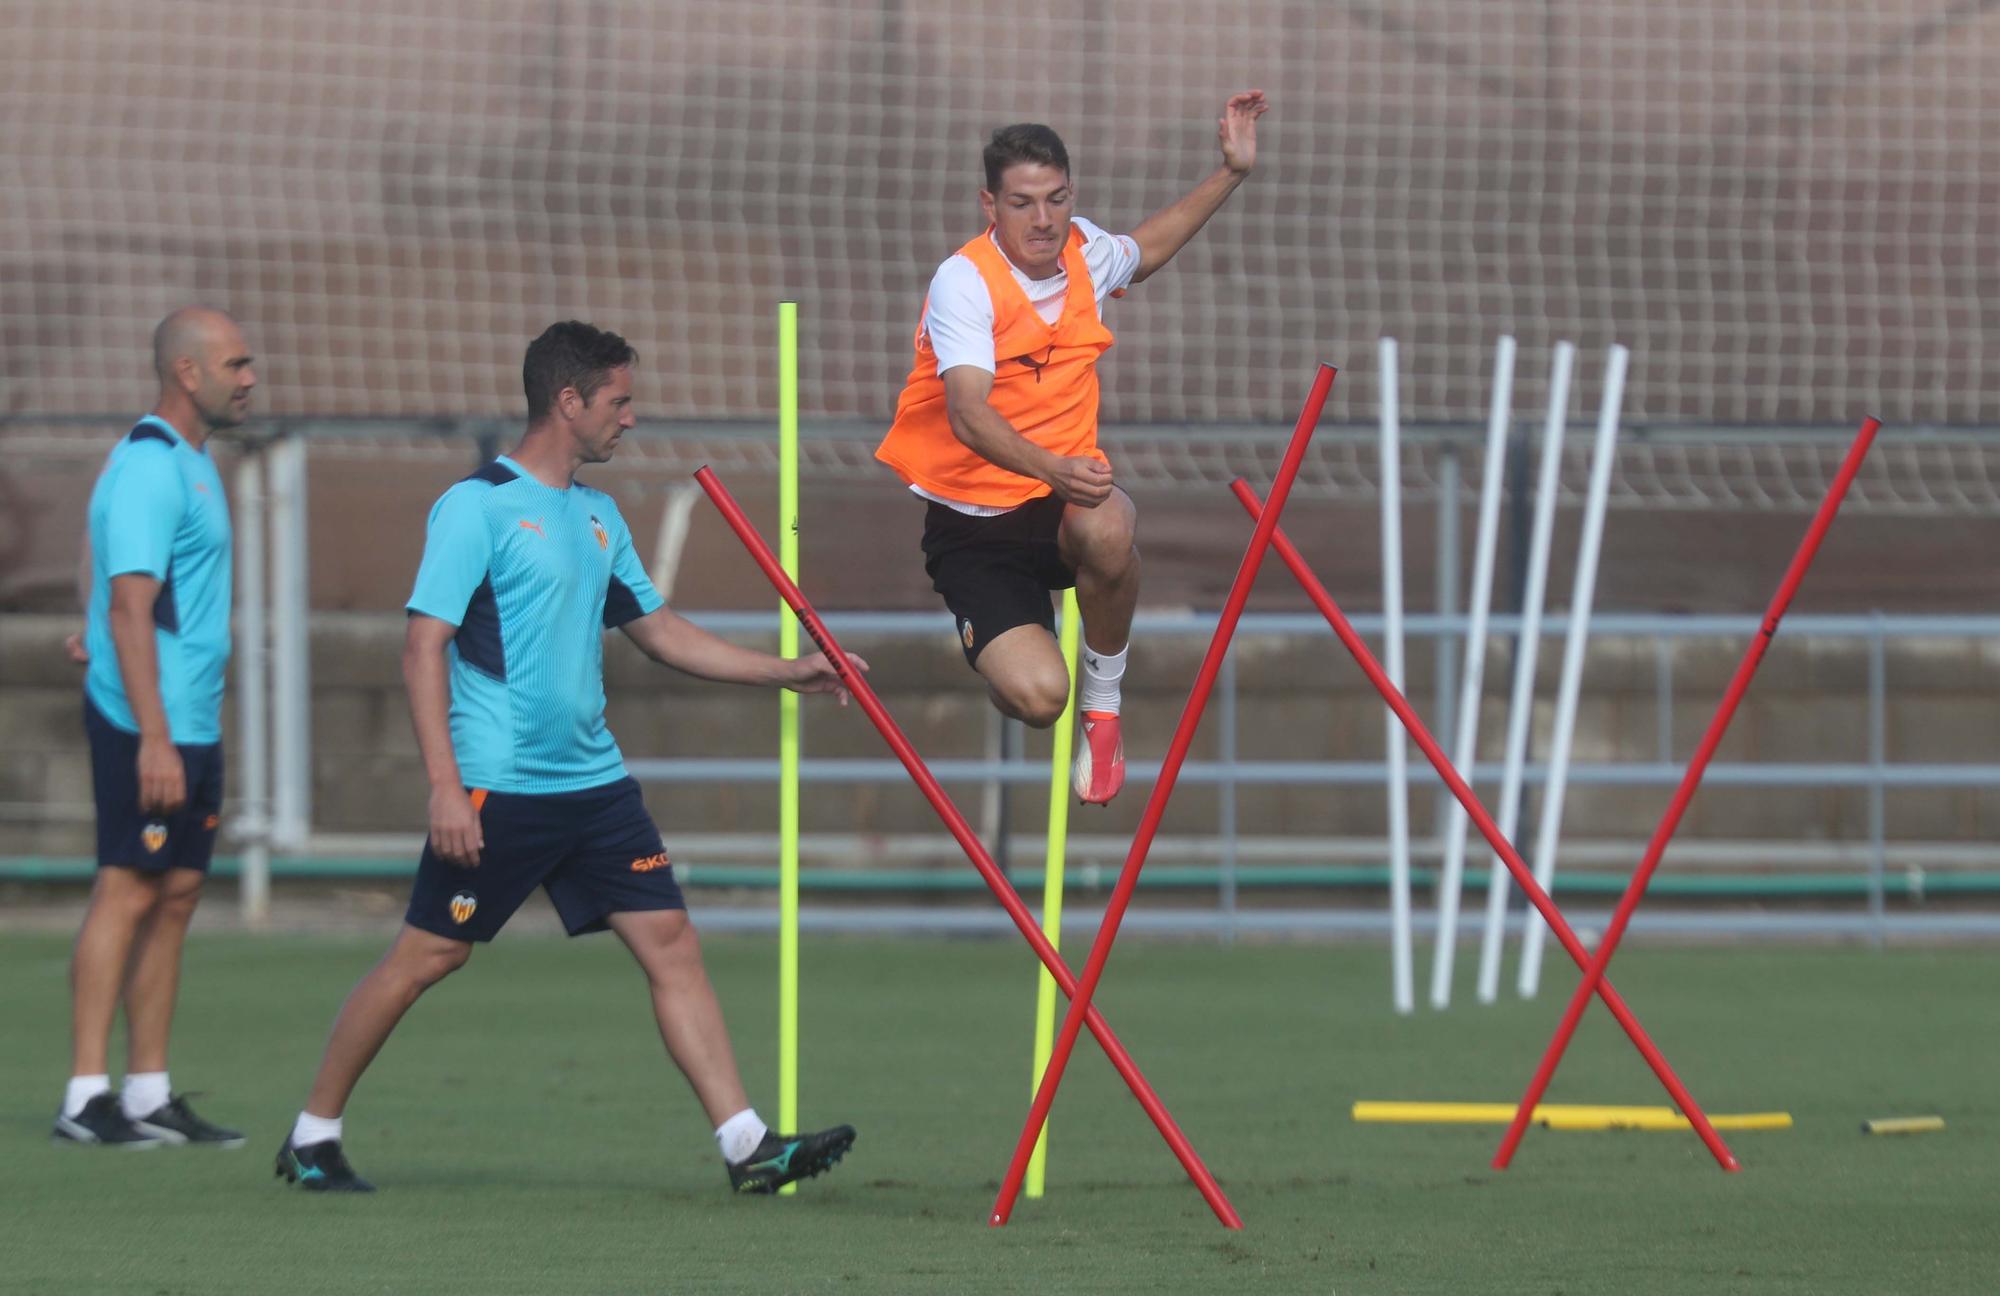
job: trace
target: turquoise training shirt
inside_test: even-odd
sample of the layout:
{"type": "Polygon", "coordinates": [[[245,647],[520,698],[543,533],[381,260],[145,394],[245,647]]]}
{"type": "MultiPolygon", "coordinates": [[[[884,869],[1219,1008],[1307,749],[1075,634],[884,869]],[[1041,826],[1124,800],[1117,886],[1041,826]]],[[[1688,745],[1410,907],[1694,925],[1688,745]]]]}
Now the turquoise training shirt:
{"type": "Polygon", "coordinates": [[[664,604],[635,553],[628,528],[611,496],[578,483],[562,490],[544,485],[504,455],[444,493],[430,512],[424,553],[407,609],[459,627],[449,649],[452,743],[465,785],[504,793],[547,794],[597,787],[626,776],[622,755],[604,721],[603,632],[650,613],[664,604]]]}
{"type": "Polygon", "coordinates": [[[126,694],[110,630],[111,580],[118,575],[144,574],[162,582],[153,610],[159,685],[172,741],[183,744],[219,743],[224,677],[231,646],[232,531],[221,479],[206,448],[197,451],[166,421],[149,414],[112,448],[93,490],[87,512],[92,574],[86,628],[89,661],[85,679],[86,697],[111,724],[131,734],[140,730],[126,694]]]}

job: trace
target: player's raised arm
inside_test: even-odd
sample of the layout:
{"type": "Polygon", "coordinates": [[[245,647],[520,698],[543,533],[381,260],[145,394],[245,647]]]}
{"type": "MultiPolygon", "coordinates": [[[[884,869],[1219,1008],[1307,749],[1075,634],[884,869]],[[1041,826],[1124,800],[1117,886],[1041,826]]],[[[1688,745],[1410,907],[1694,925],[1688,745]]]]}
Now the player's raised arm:
{"type": "Polygon", "coordinates": [[[1145,220],[1130,233],[1139,246],[1142,259],[1131,280],[1140,283],[1166,264],[1207,222],[1254,168],[1256,156],[1256,122],[1270,107],[1263,91],[1251,89],[1231,96],[1218,119],[1218,141],[1223,164],[1183,198],[1145,220]]]}

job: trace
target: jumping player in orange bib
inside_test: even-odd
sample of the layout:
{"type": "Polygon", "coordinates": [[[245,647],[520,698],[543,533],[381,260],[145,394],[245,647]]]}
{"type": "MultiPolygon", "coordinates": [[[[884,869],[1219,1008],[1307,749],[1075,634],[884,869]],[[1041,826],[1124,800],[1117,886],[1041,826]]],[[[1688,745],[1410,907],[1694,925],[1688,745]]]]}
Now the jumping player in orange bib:
{"type": "Polygon", "coordinates": [[[954,614],[966,656],[1002,712],[1040,729],[1055,725],[1068,702],[1069,679],[1054,633],[1050,591],[1075,586],[1083,623],[1081,727],[1071,784],[1083,802],[1107,804],[1124,784],[1119,712],[1128,636],[1140,586],[1135,507],[1097,443],[1099,391],[1096,362],[1114,341],[1100,314],[1101,303],[1157,272],[1193,237],[1250,173],[1256,158],[1256,122],[1269,108],[1262,90],[1232,95],[1217,121],[1222,165],[1190,192],[1125,235],[1112,235],[1078,216],[1067,150],[1047,125],[1017,124],[996,130],[984,150],[985,185],[979,197],[990,227],[943,263],[933,277],[915,337],[915,358],[890,429],[876,452],[927,504],[922,546],[932,584],[954,614]]]}

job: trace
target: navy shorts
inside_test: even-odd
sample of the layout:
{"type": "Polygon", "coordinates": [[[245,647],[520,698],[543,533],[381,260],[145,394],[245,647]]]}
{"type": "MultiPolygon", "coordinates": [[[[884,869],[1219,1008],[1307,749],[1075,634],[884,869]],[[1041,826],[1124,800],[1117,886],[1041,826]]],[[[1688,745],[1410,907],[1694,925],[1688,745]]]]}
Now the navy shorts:
{"type": "Polygon", "coordinates": [[[570,936],[607,929],[606,917],[614,913],[685,909],[685,902],[655,826],[645,808],[638,783],[629,776],[609,785],[573,792],[534,795],[469,790],[480,817],[484,845],[477,868],[448,864],[426,841],[405,920],[412,927],[456,940],[489,942],[538,885],[546,890],[570,936]]]}
{"type": "Polygon", "coordinates": [[[1050,591],[1073,587],[1076,573],[1063,562],[1057,538],[1066,505],[1050,494],[1030,501],[1005,513],[988,517],[966,515],[934,501],[928,504],[921,546],[933,585],[955,617],[967,663],[975,663],[985,646],[1007,631],[1031,623],[1053,632],[1054,620],[1050,591]]]}
{"type": "Polygon", "coordinates": [[[84,705],[84,723],[91,755],[99,866],[125,867],[154,874],[174,867],[208,871],[219,827],[224,779],[222,744],[175,744],[183,763],[187,801],[179,811],[161,816],[140,811],[137,765],[140,737],[115,726],[87,698],[84,705]]]}

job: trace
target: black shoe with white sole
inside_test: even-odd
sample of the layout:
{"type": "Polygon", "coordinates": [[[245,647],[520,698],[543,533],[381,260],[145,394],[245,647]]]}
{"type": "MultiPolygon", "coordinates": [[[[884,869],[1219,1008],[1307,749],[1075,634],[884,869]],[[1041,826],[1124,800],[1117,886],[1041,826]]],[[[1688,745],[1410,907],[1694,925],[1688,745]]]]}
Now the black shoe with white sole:
{"type": "Polygon", "coordinates": [[[137,1148],[159,1147],[166,1140],[158,1134],[143,1130],[124,1115],[118,1094],[107,1091],[92,1097],[73,1117],[58,1113],[51,1135],[53,1141],[137,1148]]]}
{"type": "Polygon", "coordinates": [[[241,1147],[246,1141],[242,1133],[215,1125],[193,1112],[187,1101],[188,1095],[172,1095],[167,1103],[145,1116],[131,1122],[141,1133],[150,1133],[164,1142],[172,1144],[195,1144],[230,1148],[241,1147]]]}
{"type": "Polygon", "coordinates": [[[757,1149],[745,1161],[727,1166],[731,1184],[738,1193],[771,1194],[786,1184],[821,1174],[840,1160],[855,1142],[856,1132],[852,1126],[844,1125],[816,1133],[786,1135],[768,1131],[757,1149]]]}

